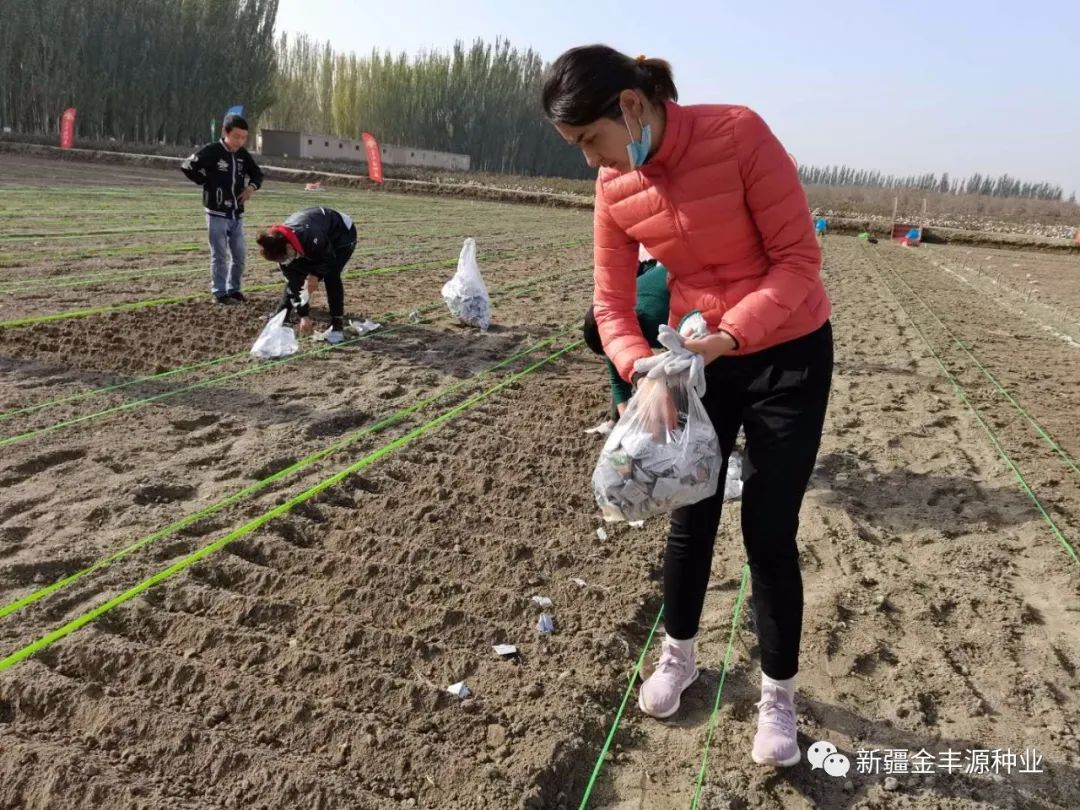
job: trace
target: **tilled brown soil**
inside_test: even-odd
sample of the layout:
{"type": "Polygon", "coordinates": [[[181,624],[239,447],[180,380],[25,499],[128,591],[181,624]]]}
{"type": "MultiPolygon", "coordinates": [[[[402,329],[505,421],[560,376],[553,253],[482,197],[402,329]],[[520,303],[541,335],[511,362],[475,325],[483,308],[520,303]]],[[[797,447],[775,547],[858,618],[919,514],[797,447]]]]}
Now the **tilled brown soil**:
{"type": "Polygon", "coordinates": [[[1032,253],[1026,253],[982,247],[930,246],[925,259],[939,260],[957,268],[975,270],[992,281],[1006,286],[1026,298],[1037,300],[1042,299],[1067,311],[1080,319],[1080,286],[1077,282],[1077,275],[1080,271],[1080,257],[1076,256],[1032,253]]]}
{"type": "MultiPolygon", "coordinates": [[[[1078,390],[1077,350],[1032,323],[1009,322],[1012,340],[994,334],[1001,325],[999,304],[934,269],[925,256],[890,245],[871,246],[845,237],[826,241],[826,278],[836,309],[837,373],[820,461],[802,512],[801,538],[806,602],[799,707],[801,750],[828,740],[851,760],[847,778],[834,778],[806,763],[780,772],[755,767],[749,760],[760,678],[755,636],[743,620],[735,639],[699,806],[703,808],[1073,808],[1080,803],[1080,715],[1076,699],[1080,658],[1080,565],[1070,556],[930,354],[915,320],[1073,548],[1080,542],[1080,476],[1067,467],[899,281],[913,288],[1061,447],[1080,453],[1080,439],[1069,398],[1078,390]],[[980,772],[973,751],[1025,753],[1034,749],[1041,758],[1037,773],[1021,774],[1022,765],[980,772]],[[911,758],[925,751],[935,757],[934,769],[923,774],[886,770],[883,753],[896,750],[911,758]],[[956,752],[955,769],[941,767],[949,751],[956,752]]],[[[619,749],[599,785],[595,807],[685,808],[690,807],[730,632],[743,557],[738,530],[738,505],[724,515],[701,639],[702,678],[685,693],[683,713],[669,722],[655,722],[632,712],[620,733],[619,749]]]]}
{"type": "MultiPolygon", "coordinates": [[[[576,431],[552,448],[550,414],[585,425],[603,393],[602,379],[578,351],[545,366],[306,504],[4,674],[1,687],[4,806],[295,806],[377,807],[412,800],[425,806],[512,806],[556,783],[549,770],[564,762],[576,737],[602,720],[604,690],[624,661],[614,633],[633,610],[634,593],[605,591],[621,577],[646,582],[625,563],[605,565],[610,549],[598,548],[588,491],[568,492],[566,476],[586,474],[593,450],[576,431]],[[534,592],[556,599],[561,633],[543,644],[535,637],[534,592]],[[599,626],[582,626],[580,615],[589,604],[608,613],[607,603],[625,603],[599,626]],[[490,647],[503,641],[520,644],[522,660],[501,661],[490,647]],[[443,689],[464,678],[477,697],[462,704],[443,689]],[[41,755],[52,762],[47,771],[32,767],[41,755]],[[570,577],[587,577],[591,586],[580,590],[570,577]]],[[[554,333],[558,340],[384,430],[371,433],[261,493],[218,511],[8,617],[0,633],[11,651],[380,447],[477,392],[577,338],[560,330],[588,300],[588,276],[495,303],[500,327],[486,337],[460,329],[441,316],[255,377],[156,403],[5,448],[4,602],[40,587],[285,467],[554,333]]],[[[194,326],[216,313],[190,313],[194,326]]]]}
{"type": "MultiPolygon", "coordinates": [[[[243,356],[21,414],[12,410],[247,350],[275,296],[258,292],[249,305],[223,310],[193,302],[0,330],[0,615],[0,656],[8,655],[177,563],[178,571],[0,673],[0,808],[576,807],[659,604],[658,571],[665,521],[609,529],[605,542],[587,481],[600,443],[582,432],[605,412],[606,382],[600,363],[572,344],[591,290],[587,247],[488,262],[496,325],[486,336],[453,324],[438,300],[448,270],[375,276],[348,283],[350,314],[391,315],[385,330],[342,348],[260,367],[243,356]],[[539,638],[534,594],[553,599],[557,633],[539,638]],[[11,605],[70,575],[74,580],[16,610],[11,605]],[[304,494],[354,463],[358,469],[315,495],[304,494]],[[444,688],[463,679],[474,694],[463,702],[444,688]],[[490,646],[516,643],[521,656],[503,661],[490,646]],[[121,557],[84,575],[87,567],[124,548],[121,557]]],[[[826,738],[853,760],[846,781],[802,765],[777,774],[749,762],[757,681],[754,635],[745,624],[736,635],[700,807],[1075,807],[1080,796],[1078,568],[932,358],[906,307],[1068,541],[1077,538],[1078,477],[984,377],[908,290],[920,296],[1065,452],[1080,446],[1070,401],[1079,377],[1068,342],[1021,318],[996,338],[998,302],[937,271],[923,255],[838,237],[827,240],[826,279],[836,303],[837,377],[821,461],[804,509],[802,535],[807,603],[799,712],[803,747],[826,738]],[[898,776],[856,772],[858,749],[1039,749],[1043,774],[898,776]]],[[[689,807],[723,660],[742,560],[735,503],[726,513],[700,642],[704,672],[677,719],[659,724],[628,708],[590,807],[689,807]]],[[[427,203],[432,224],[460,217],[440,201],[427,203]]],[[[534,232],[552,227],[537,210],[534,232]]]]}

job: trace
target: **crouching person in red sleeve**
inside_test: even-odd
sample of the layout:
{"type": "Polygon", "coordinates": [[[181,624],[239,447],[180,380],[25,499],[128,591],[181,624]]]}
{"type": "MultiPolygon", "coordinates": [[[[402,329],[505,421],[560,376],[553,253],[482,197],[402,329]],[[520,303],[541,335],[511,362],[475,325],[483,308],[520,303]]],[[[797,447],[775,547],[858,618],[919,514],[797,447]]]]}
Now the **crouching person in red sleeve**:
{"type": "Polygon", "coordinates": [[[333,344],[343,342],[344,294],[342,273],[354,250],[357,239],[356,227],[347,215],[327,207],[314,207],[299,211],[289,216],[284,222],[259,233],[257,237],[260,253],[265,259],[278,263],[286,280],[286,286],[278,312],[288,309],[287,322],[299,321],[298,330],[302,335],[314,332],[314,325],[309,316],[309,296],[304,284],[310,276],[322,281],[325,286],[331,318],[330,327],[317,336],[333,344]]]}

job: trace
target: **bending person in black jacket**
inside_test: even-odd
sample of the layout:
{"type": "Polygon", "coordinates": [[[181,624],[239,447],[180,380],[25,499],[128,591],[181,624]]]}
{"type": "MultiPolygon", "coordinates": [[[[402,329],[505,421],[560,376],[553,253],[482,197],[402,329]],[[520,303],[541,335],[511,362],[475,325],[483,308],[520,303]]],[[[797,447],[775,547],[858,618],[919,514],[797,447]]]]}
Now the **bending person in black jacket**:
{"type": "Polygon", "coordinates": [[[331,316],[331,326],[319,336],[332,344],[343,342],[344,292],[341,275],[354,250],[357,239],[356,227],[347,215],[326,207],[315,207],[301,210],[289,216],[284,222],[259,233],[257,239],[261,255],[266,259],[278,263],[286,280],[286,286],[278,312],[288,310],[287,320],[300,319],[298,331],[303,334],[310,333],[314,328],[309,316],[308,291],[304,289],[306,279],[311,275],[324,282],[331,316]]]}
{"type": "Polygon", "coordinates": [[[244,205],[263,182],[262,172],[244,146],[248,135],[248,123],[239,115],[229,115],[223,120],[222,139],[201,149],[181,163],[181,170],[188,178],[203,188],[203,202],[207,219],[211,260],[211,291],[219,304],[234,304],[245,301],[241,289],[245,260],[245,245],[242,226],[244,205]]]}

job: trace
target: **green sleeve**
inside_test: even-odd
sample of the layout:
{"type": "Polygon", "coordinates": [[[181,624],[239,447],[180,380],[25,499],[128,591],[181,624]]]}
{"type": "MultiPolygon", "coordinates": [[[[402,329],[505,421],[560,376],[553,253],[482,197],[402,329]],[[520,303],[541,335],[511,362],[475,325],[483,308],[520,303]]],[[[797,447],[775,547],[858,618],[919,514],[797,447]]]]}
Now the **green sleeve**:
{"type": "MultiPolygon", "coordinates": [[[[660,348],[657,338],[660,325],[668,323],[669,317],[669,293],[667,285],[668,272],[662,264],[656,264],[637,278],[637,303],[635,309],[645,338],[653,348],[660,348]]],[[[631,398],[633,390],[631,385],[621,378],[611,361],[606,362],[611,382],[612,400],[615,405],[627,402],[631,398]]]]}
{"type": "Polygon", "coordinates": [[[642,329],[643,335],[653,348],[660,347],[657,338],[660,325],[668,323],[670,304],[667,282],[668,272],[663,265],[657,264],[639,276],[637,284],[637,301],[636,310],[642,329]]]}
{"type": "Polygon", "coordinates": [[[606,365],[610,376],[612,393],[612,401],[616,405],[628,402],[632,395],[632,386],[621,378],[614,365],[610,360],[605,360],[606,365]]]}

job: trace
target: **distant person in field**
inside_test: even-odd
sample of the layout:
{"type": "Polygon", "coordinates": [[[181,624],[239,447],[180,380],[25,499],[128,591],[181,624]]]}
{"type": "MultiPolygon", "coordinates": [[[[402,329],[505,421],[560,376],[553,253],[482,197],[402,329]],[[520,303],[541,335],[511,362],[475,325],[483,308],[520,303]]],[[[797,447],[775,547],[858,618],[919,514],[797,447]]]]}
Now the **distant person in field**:
{"type": "MultiPolygon", "coordinates": [[[[833,368],[830,302],[821,279],[821,253],[797,168],[767,124],[749,108],[735,105],[680,106],[670,64],[660,59],[633,58],[603,45],[567,50],[548,70],[541,93],[545,112],[563,139],[581,149],[589,166],[599,168],[595,194],[593,315],[604,351],[636,396],[663,399],[668,381],[647,376],[653,353],[637,312],[639,243],[668,270],[669,324],[673,327],[696,309],[703,317],[709,333],[684,345],[704,357],[707,388],[703,400],[726,459],[719,480],[726,479],[726,462],[742,426],[748,463],[741,512],[743,540],[751,571],[752,597],[761,652],[761,699],[751,757],[758,763],[786,767],[800,761],[794,698],[804,604],[797,541],[800,508],[820,444],[833,368]]],[[[672,512],[663,569],[665,635],[657,667],[639,690],[639,708],[650,715],[664,719],[678,712],[682,692],[698,677],[695,646],[723,502],[723,486],[714,496],[672,512]]]]}
{"type": "Polygon", "coordinates": [[[245,265],[245,245],[242,220],[245,205],[262,185],[264,175],[245,147],[248,136],[248,124],[240,115],[229,115],[224,120],[221,139],[200,149],[180,164],[183,174],[203,188],[203,203],[207,219],[209,244],[211,255],[211,291],[218,304],[229,305],[243,302],[242,281],[245,265]]]}
{"type": "Polygon", "coordinates": [[[357,229],[349,216],[328,207],[312,207],[293,213],[281,224],[260,232],[257,237],[260,253],[265,259],[278,263],[287,282],[278,311],[288,310],[287,321],[298,322],[298,330],[302,335],[314,332],[314,324],[309,316],[310,295],[320,280],[325,286],[331,319],[329,328],[318,334],[319,338],[336,345],[344,340],[344,292],[342,273],[356,246],[357,229]]]}
{"type": "Polygon", "coordinates": [[[819,241],[822,240],[827,231],[828,225],[826,218],[815,214],[816,218],[814,226],[817,237],[819,241]]]}

